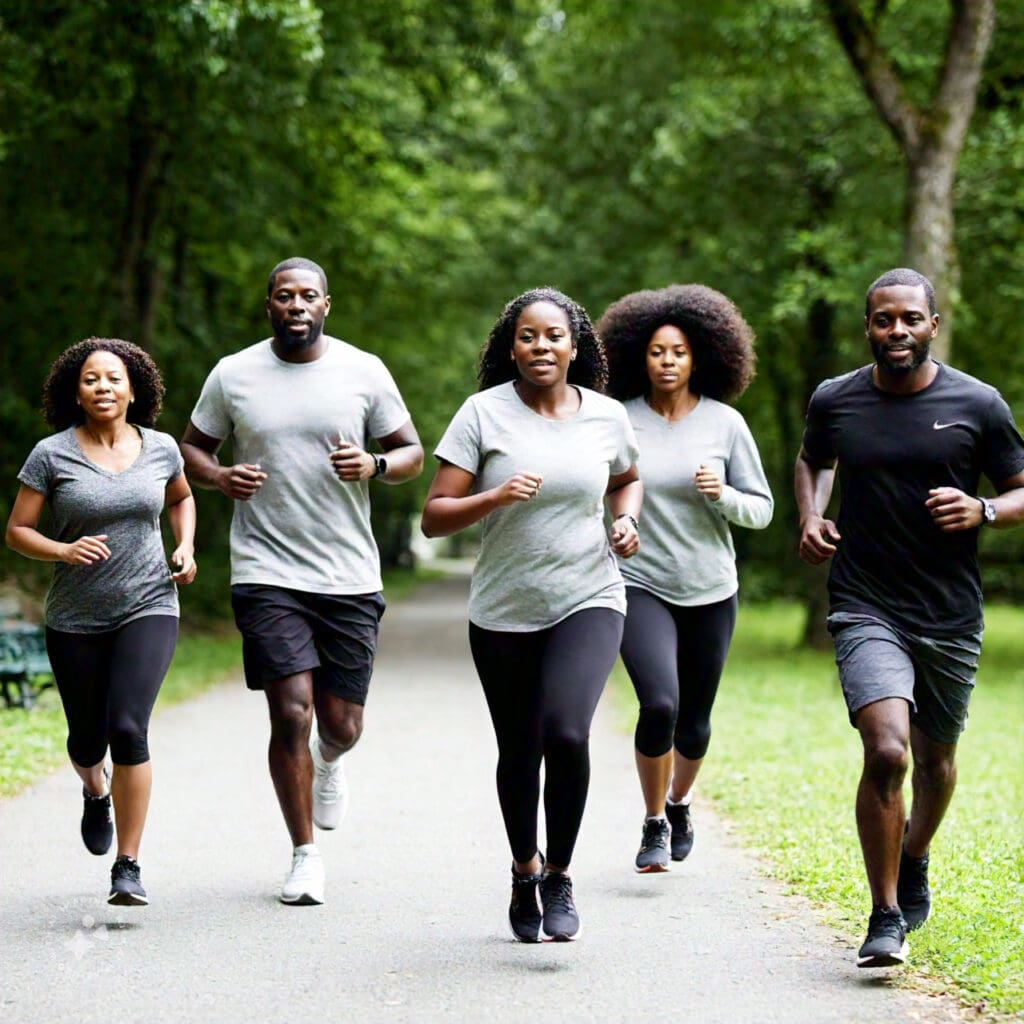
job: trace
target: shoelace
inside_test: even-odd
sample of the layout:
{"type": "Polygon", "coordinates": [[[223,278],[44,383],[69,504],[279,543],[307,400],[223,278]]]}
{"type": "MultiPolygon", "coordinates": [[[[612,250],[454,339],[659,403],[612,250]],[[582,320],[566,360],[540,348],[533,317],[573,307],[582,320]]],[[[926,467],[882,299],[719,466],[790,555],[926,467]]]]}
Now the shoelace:
{"type": "Polygon", "coordinates": [[[546,909],[556,908],[568,911],[573,909],[571,879],[567,876],[550,874],[542,881],[542,897],[546,909]]]}
{"type": "Polygon", "coordinates": [[[115,864],[115,876],[127,878],[133,881],[138,882],[140,878],[140,869],[137,862],[125,859],[118,859],[115,864]]]}
{"type": "Polygon", "coordinates": [[[662,847],[667,844],[669,833],[667,822],[655,821],[647,821],[644,826],[641,845],[641,851],[646,852],[656,847],[662,847]]]}
{"type": "Polygon", "coordinates": [[[874,935],[882,934],[893,937],[901,941],[904,936],[904,927],[900,913],[889,911],[874,911],[871,916],[869,923],[869,934],[874,935]]]}
{"type": "Polygon", "coordinates": [[[338,798],[337,772],[338,766],[337,762],[326,763],[321,767],[314,758],[314,767],[317,778],[317,796],[324,802],[330,802],[338,798]]]}

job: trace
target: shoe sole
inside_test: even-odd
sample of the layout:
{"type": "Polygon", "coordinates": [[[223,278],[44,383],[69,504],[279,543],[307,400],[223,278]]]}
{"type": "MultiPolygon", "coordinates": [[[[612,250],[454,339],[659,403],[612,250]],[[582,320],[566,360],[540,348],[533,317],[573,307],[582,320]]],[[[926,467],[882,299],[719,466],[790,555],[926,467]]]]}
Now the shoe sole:
{"type": "Polygon", "coordinates": [[[571,935],[564,933],[557,933],[550,935],[542,929],[542,942],[557,942],[562,943],[575,941],[581,937],[582,933],[582,926],[580,926],[575,933],[571,935]]]}
{"type": "Polygon", "coordinates": [[[881,968],[902,965],[906,960],[909,950],[909,945],[905,941],[898,953],[879,954],[865,957],[859,957],[857,963],[858,968],[881,968]]]}
{"type": "Polygon", "coordinates": [[[341,823],[341,818],[337,823],[329,824],[322,822],[314,816],[313,818],[313,822],[316,827],[324,831],[328,831],[335,830],[341,823]]]}
{"type": "Polygon", "coordinates": [[[295,898],[286,898],[284,895],[280,896],[280,902],[286,905],[293,906],[302,906],[323,905],[323,898],[317,898],[309,893],[304,893],[295,898]]]}
{"type": "Polygon", "coordinates": [[[655,864],[644,866],[635,866],[636,873],[647,874],[665,873],[670,870],[670,866],[667,864],[655,864]]]}
{"type": "Polygon", "coordinates": [[[542,941],[540,934],[540,928],[538,925],[538,930],[534,938],[524,937],[516,932],[511,923],[512,922],[508,922],[510,932],[517,941],[524,944],[538,944],[542,941]]]}
{"type": "Polygon", "coordinates": [[[107,901],[109,905],[120,906],[148,906],[149,902],[147,897],[136,894],[128,893],[118,892],[110,894],[107,901]]]}

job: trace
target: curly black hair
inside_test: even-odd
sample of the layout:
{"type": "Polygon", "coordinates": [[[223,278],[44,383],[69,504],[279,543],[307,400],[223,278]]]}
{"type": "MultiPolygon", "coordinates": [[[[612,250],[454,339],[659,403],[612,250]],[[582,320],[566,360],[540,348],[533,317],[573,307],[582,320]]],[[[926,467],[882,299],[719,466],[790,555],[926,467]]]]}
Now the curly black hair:
{"type": "Polygon", "coordinates": [[[734,400],[744,392],[755,374],[754,332],[733,303],[720,292],[701,284],[687,284],[631,293],[611,304],[600,319],[597,329],[605,344],[609,363],[609,393],[620,401],[650,393],[650,383],[646,366],[646,352],[651,336],[660,326],[673,325],[684,333],[691,348],[694,366],[689,385],[693,392],[722,401],[734,400]]]}
{"type": "Polygon", "coordinates": [[[120,339],[90,337],[71,346],[59,355],[52,364],[43,387],[42,410],[46,420],[56,431],[85,422],[85,414],[76,401],[81,368],[91,354],[97,351],[107,351],[121,359],[125,366],[135,399],[128,409],[127,421],[144,426],[153,426],[160,412],[165,391],[159,370],[149,354],[133,343],[120,339]]]}
{"type": "Polygon", "coordinates": [[[540,287],[528,291],[511,300],[506,306],[492,328],[481,351],[477,376],[480,391],[519,377],[519,371],[511,356],[516,323],[524,308],[538,302],[550,302],[565,312],[569,320],[571,335],[576,347],[576,359],[570,363],[567,378],[569,382],[601,392],[606,389],[608,378],[608,366],[604,348],[585,309],[569,297],[551,287],[540,287]]]}

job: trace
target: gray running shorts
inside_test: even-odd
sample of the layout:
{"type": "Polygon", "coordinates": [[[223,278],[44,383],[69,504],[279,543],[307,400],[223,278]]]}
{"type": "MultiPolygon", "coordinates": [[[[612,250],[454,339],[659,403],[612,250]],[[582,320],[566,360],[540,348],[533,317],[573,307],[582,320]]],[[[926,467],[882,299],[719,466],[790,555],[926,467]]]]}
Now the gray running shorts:
{"type": "Polygon", "coordinates": [[[947,744],[956,743],[965,726],[981,648],[983,631],[950,638],[932,638],[910,633],[883,620],[863,613],[835,612],[828,616],[827,625],[833,639],[841,685],[852,725],[857,711],[869,704],[888,698],[902,698],[910,704],[911,723],[932,740],[947,744]]]}

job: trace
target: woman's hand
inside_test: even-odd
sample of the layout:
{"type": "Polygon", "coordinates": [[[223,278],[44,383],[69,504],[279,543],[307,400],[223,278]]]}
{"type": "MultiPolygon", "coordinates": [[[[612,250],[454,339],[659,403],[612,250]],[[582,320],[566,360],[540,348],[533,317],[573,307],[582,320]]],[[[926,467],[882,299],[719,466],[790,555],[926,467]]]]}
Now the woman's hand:
{"type": "Polygon", "coordinates": [[[176,549],[170,557],[171,564],[177,567],[177,571],[171,574],[172,580],[177,584],[186,585],[192,583],[197,573],[197,567],[191,545],[183,545],[176,549]]]}
{"type": "Polygon", "coordinates": [[[495,501],[498,506],[503,507],[519,502],[526,502],[537,496],[541,487],[543,477],[538,474],[526,471],[517,473],[503,484],[494,489],[495,501]]]}
{"type": "Polygon", "coordinates": [[[696,489],[712,501],[718,501],[722,494],[722,483],[715,470],[706,464],[701,464],[695,475],[696,489]]]}
{"type": "Polygon", "coordinates": [[[639,548],[639,539],[638,532],[631,515],[623,514],[613,521],[610,533],[610,541],[613,552],[620,557],[625,558],[632,557],[639,548]]]}
{"type": "Polygon", "coordinates": [[[105,543],[108,535],[97,535],[93,536],[84,536],[72,543],[65,545],[59,559],[70,565],[88,565],[107,560],[111,554],[110,550],[105,543]]]}

